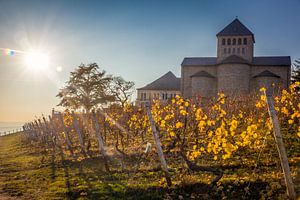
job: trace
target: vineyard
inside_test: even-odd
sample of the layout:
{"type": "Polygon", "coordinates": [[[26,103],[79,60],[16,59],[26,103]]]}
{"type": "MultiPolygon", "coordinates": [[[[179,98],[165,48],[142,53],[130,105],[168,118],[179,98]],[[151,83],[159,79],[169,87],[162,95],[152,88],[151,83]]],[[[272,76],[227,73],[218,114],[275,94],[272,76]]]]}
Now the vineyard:
{"type": "MultiPolygon", "coordinates": [[[[269,115],[266,100],[265,90],[263,87],[259,96],[228,98],[221,92],[215,100],[206,100],[201,98],[187,99],[177,96],[167,102],[154,101],[149,105],[140,107],[129,104],[122,106],[116,105],[96,110],[90,113],[79,113],[68,110],[62,113],[54,113],[48,117],[43,117],[33,122],[24,125],[23,143],[29,144],[34,148],[43,149],[47,156],[56,155],[65,167],[69,162],[85,164],[87,160],[98,159],[103,164],[98,168],[105,174],[127,174],[128,179],[123,181],[130,182],[137,187],[147,183],[150,188],[146,193],[152,194],[151,198],[176,199],[287,199],[286,188],[274,139],[272,122],[269,115]],[[157,187],[156,192],[151,191],[150,186],[157,187]],[[139,179],[143,175],[143,182],[139,179]]],[[[297,194],[299,195],[300,164],[300,99],[297,90],[300,85],[299,81],[290,86],[288,90],[284,89],[273,96],[274,102],[282,133],[297,194]]],[[[93,194],[83,189],[67,193],[72,198],[92,198],[93,194]]],[[[150,198],[142,193],[133,194],[129,192],[131,198],[150,198]]],[[[74,184],[67,181],[68,189],[74,184]]],[[[126,195],[127,190],[125,186],[122,190],[126,195]]]]}

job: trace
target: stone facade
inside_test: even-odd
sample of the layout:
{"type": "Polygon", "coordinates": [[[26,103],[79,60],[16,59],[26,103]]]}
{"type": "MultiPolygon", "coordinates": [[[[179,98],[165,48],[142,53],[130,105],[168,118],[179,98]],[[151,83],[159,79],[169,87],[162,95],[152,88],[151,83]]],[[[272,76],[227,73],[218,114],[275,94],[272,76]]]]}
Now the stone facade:
{"type": "Polygon", "coordinates": [[[137,101],[139,101],[139,103],[142,103],[147,101],[158,100],[164,101],[171,98],[176,97],[174,96],[179,95],[181,94],[180,90],[147,90],[139,89],[137,93],[137,101]]]}
{"type": "Polygon", "coordinates": [[[252,92],[257,92],[259,88],[264,87],[269,88],[273,85],[287,88],[290,83],[290,70],[291,62],[289,56],[280,56],[254,57],[254,42],[255,44],[254,34],[248,29],[237,19],[236,19],[221,31],[217,35],[217,57],[197,57],[185,58],[182,63],[181,72],[181,90],[183,97],[188,97],[199,96],[208,98],[217,95],[218,92],[223,92],[227,95],[241,95],[248,94],[252,92]]]}
{"type": "Polygon", "coordinates": [[[218,41],[217,46],[218,46],[217,51],[217,56],[218,62],[220,62],[227,57],[231,55],[238,55],[246,60],[250,62],[252,62],[254,50],[254,38],[251,36],[221,36],[216,40],[218,41]]]}

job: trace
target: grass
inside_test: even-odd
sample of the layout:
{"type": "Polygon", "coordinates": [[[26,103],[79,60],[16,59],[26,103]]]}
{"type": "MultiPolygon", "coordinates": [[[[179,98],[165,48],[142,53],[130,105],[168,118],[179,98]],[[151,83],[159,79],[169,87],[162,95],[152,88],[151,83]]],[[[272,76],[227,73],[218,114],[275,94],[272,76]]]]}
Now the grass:
{"type": "MultiPolygon", "coordinates": [[[[213,187],[209,184],[213,177],[209,174],[205,173],[196,173],[188,171],[183,167],[175,168],[171,171],[173,186],[169,189],[164,181],[162,172],[142,166],[140,170],[136,171],[128,164],[126,170],[121,171],[118,160],[113,160],[113,165],[110,173],[105,171],[101,158],[90,158],[79,161],[66,160],[62,162],[62,158],[58,152],[47,151],[42,148],[34,146],[23,141],[20,133],[0,137],[0,193],[24,199],[116,199],[228,199],[257,199],[264,197],[268,199],[285,198],[285,189],[282,179],[280,168],[277,166],[263,166],[259,168],[259,176],[253,172],[253,168],[237,167],[229,167],[225,170],[225,174],[217,186],[213,187]],[[247,186],[249,186],[250,194],[246,195],[247,186]]],[[[299,168],[299,158],[293,158],[292,167],[293,176],[300,180],[299,175],[295,174],[299,168]]],[[[297,194],[299,194],[299,182],[295,181],[297,194]]]]}

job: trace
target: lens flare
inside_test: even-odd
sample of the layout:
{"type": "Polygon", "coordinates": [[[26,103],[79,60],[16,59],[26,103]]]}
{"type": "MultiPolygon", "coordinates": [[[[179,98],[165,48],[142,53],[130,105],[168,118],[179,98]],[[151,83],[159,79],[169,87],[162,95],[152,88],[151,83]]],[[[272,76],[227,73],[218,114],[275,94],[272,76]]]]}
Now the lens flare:
{"type": "Polygon", "coordinates": [[[13,50],[9,49],[5,49],[4,51],[6,55],[13,56],[15,53],[13,50]]]}
{"type": "Polygon", "coordinates": [[[60,66],[59,65],[56,69],[57,72],[61,72],[62,71],[62,67],[60,66]]]}

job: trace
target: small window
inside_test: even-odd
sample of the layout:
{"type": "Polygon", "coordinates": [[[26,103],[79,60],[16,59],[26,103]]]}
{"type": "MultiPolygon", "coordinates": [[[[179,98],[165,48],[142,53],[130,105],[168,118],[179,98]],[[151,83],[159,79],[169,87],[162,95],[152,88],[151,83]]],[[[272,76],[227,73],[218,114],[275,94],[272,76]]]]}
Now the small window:
{"type": "Polygon", "coordinates": [[[241,45],[242,43],[242,39],[240,38],[238,38],[238,45],[241,45]]]}
{"type": "Polygon", "coordinates": [[[222,45],[225,45],[226,41],[223,37],[222,41],[222,45]]]}
{"type": "Polygon", "coordinates": [[[168,94],[166,93],[165,95],[165,99],[168,99],[168,94]]]}
{"type": "Polygon", "coordinates": [[[227,49],[225,47],[224,49],[224,54],[228,53],[227,52],[227,49]]]}
{"type": "Polygon", "coordinates": [[[231,39],[227,39],[227,45],[231,45],[231,39]]]}
{"type": "Polygon", "coordinates": [[[228,48],[228,52],[230,55],[231,51],[231,48],[228,48]]]}
{"type": "Polygon", "coordinates": [[[234,37],[232,44],[233,42],[233,45],[236,45],[236,39],[234,37]]]}
{"type": "Polygon", "coordinates": [[[245,50],[246,49],[242,48],[242,54],[245,54],[245,50]]]}
{"type": "Polygon", "coordinates": [[[235,54],[235,48],[233,48],[232,51],[233,54],[235,54]]]}
{"type": "Polygon", "coordinates": [[[141,99],[144,100],[146,99],[146,93],[141,93],[141,99]]]}
{"type": "Polygon", "coordinates": [[[243,40],[243,44],[246,45],[247,45],[247,38],[244,38],[243,40]]]}
{"type": "Polygon", "coordinates": [[[237,54],[240,54],[240,48],[237,48],[237,54]]]}

